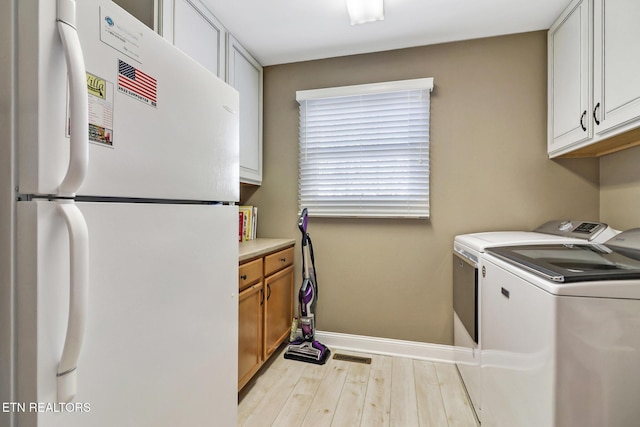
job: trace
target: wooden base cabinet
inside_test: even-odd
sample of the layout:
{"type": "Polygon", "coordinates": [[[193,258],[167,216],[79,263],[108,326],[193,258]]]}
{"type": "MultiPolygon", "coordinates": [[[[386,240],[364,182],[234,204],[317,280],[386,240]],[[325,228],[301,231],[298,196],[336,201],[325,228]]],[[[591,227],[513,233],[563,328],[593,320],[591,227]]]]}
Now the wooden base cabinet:
{"type": "Polygon", "coordinates": [[[264,359],[268,358],[290,334],[293,311],[293,266],[290,266],[265,279],[266,296],[267,295],[265,307],[265,326],[264,359]]]}
{"type": "Polygon", "coordinates": [[[238,360],[238,374],[239,390],[257,372],[262,363],[262,348],[263,336],[262,332],[264,296],[262,282],[259,283],[239,293],[239,337],[238,360]]]}
{"type": "Polygon", "coordinates": [[[294,255],[292,246],[240,264],[239,270],[239,293],[238,390],[243,388],[263,364],[288,337],[293,316],[294,269],[293,263],[294,255]]]}

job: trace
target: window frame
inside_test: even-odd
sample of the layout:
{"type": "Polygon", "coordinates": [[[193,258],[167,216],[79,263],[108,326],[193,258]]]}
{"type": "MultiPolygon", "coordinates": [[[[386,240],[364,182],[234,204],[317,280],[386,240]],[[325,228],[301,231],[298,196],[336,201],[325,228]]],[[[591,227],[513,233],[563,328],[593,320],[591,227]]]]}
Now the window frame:
{"type": "MultiPolygon", "coordinates": [[[[297,91],[296,100],[300,104],[299,119],[299,148],[298,201],[300,209],[307,207],[309,211],[309,216],[326,217],[402,218],[430,218],[430,155],[430,96],[434,86],[432,78],[415,79],[297,91]],[[390,146],[397,145],[411,146],[412,153],[419,149],[420,159],[404,159],[406,166],[420,173],[420,184],[411,184],[411,191],[417,191],[416,195],[425,198],[418,202],[413,195],[408,195],[403,208],[399,196],[368,195],[361,206],[356,206],[357,195],[351,205],[345,201],[344,210],[337,206],[332,208],[324,206],[324,202],[319,202],[322,196],[304,197],[310,193],[303,188],[307,183],[308,178],[305,170],[309,146],[311,138],[307,134],[307,124],[308,104],[317,101],[339,100],[343,98],[348,101],[348,97],[366,97],[370,95],[374,98],[377,94],[406,93],[415,96],[419,94],[426,107],[420,120],[421,131],[420,138],[427,138],[423,141],[415,142],[394,141],[400,138],[395,135],[393,143],[385,144],[391,152],[400,151],[390,146]],[[393,202],[387,207],[384,202],[379,203],[376,211],[375,202],[368,202],[377,198],[383,199],[392,196],[393,202]],[[418,194],[422,190],[426,194],[418,194]],[[421,163],[416,168],[415,163],[421,163]]],[[[393,176],[388,176],[386,185],[395,182],[393,176]]],[[[372,152],[370,148],[363,148],[362,153],[372,152]]],[[[319,182],[330,181],[330,179],[320,178],[319,182]]],[[[406,137],[406,141],[417,139],[414,137],[406,137]]],[[[384,122],[381,119],[379,124],[376,120],[374,127],[384,122]]],[[[367,147],[368,143],[360,144],[353,144],[367,147]]],[[[370,190],[375,189],[375,184],[371,184],[370,190]]],[[[413,129],[413,122],[407,129],[413,129]]],[[[315,135],[312,130],[309,135],[315,135]]],[[[336,147],[336,153],[341,150],[336,147]]],[[[409,157],[408,153],[402,156],[409,157]]],[[[382,132],[386,129],[383,125],[382,132]]],[[[366,136],[362,141],[367,141],[366,136]]],[[[352,133],[349,139],[353,139],[352,133]]],[[[340,184],[344,187],[344,181],[340,184]]]]}

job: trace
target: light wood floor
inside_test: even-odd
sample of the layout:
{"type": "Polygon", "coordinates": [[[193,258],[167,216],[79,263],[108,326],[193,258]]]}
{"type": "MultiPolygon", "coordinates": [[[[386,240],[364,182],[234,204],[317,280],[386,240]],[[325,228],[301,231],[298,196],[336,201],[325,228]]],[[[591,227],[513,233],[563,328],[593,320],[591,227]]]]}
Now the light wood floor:
{"type": "Polygon", "coordinates": [[[240,426],[277,426],[290,427],[307,426],[316,427],[323,426],[368,427],[381,426],[416,427],[429,426],[440,427],[452,426],[477,427],[471,407],[454,364],[440,363],[397,357],[364,354],[335,350],[334,353],[358,355],[373,358],[370,365],[347,361],[334,360],[332,356],[323,366],[283,359],[284,346],[239,394],[238,418],[240,426]]]}

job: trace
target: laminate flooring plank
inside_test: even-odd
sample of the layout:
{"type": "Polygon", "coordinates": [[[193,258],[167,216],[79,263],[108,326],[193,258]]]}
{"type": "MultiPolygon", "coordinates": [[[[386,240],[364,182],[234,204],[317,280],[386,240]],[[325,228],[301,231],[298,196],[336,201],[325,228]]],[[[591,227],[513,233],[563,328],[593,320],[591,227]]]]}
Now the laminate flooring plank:
{"type": "MultiPolygon", "coordinates": [[[[334,427],[351,427],[360,425],[361,421],[369,377],[371,370],[371,365],[357,362],[348,362],[348,370],[347,375],[331,426],[334,427]]],[[[348,353],[354,355],[368,357],[370,356],[356,353],[348,353]]]]}
{"type": "Polygon", "coordinates": [[[264,427],[271,426],[285,404],[302,375],[305,367],[303,363],[286,363],[286,368],[280,372],[278,377],[269,388],[268,392],[252,410],[245,419],[244,417],[240,425],[247,427],[264,427]]]}
{"type": "Polygon", "coordinates": [[[331,358],[326,364],[327,369],[301,426],[315,427],[330,426],[347,376],[348,367],[347,362],[337,361],[331,358]]]}
{"type": "Polygon", "coordinates": [[[390,426],[396,427],[418,426],[419,422],[416,391],[413,364],[411,359],[398,357],[392,357],[392,364],[391,404],[390,419],[390,426]]]}
{"type": "Polygon", "coordinates": [[[238,394],[238,410],[239,426],[243,416],[246,417],[269,392],[270,388],[273,384],[282,374],[286,370],[288,361],[282,357],[286,348],[284,345],[281,349],[277,350],[278,354],[274,354],[253,377],[238,394]]]}
{"type": "Polygon", "coordinates": [[[451,427],[478,427],[469,401],[464,390],[457,371],[455,364],[439,363],[435,363],[436,371],[438,378],[449,425],[451,427]]]}
{"type": "MultiPolygon", "coordinates": [[[[373,360],[371,366],[353,362],[330,360],[322,366],[284,359],[282,355],[284,348],[272,358],[239,394],[238,414],[239,426],[276,426],[281,427],[318,426],[405,427],[459,427],[477,427],[473,412],[456,369],[455,365],[379,355],[365,355],[373,360]]],[[[352,354],[362,356],[362,352],[352,354]]]]}
{"type": "Polygon", "coordinates": [[[379,355],[371,355],[372,361],[366,392],[362,418],[359,426],[366,427],[376,426],[385,427],[389,426],[390,421],[391,397],[392,363],[392,357],[379,355]]]}
{"type": "Polygon", "coordinates": [[[420,427],[437,427],[448,426],[447,416],[434,363],[426,360],[413,360],[419,421],[420,427]]]}
{"type": "MultiPolygon", "coordinates": [[[[306,364],[303,373],[273,424],[273,426],[289,427],[302,425],[306,414],[314,399],[323,378],[328,369],[327,365],[306,364]]],[[[290,363],[305,363],[297,361],[290,361],[290,363]]]]}
{"type": "Polygon", "coordinates": [[[246,420],[265,397],[269,395],[271,388],[276,381],[283,376],[286,371],[286,366],[280,366],[277,364],[272,364],[265,369],[260,371],[256,375],[239,393],[238,414],[238,421],[239,425],[243,425],[246,420]]]}

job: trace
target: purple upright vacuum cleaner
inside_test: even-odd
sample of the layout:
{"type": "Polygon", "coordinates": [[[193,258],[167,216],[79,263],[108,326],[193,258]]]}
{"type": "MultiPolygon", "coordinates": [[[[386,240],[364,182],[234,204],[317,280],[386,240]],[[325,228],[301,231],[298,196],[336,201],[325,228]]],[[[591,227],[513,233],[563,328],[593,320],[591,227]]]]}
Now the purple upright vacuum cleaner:
{"type": "Polygon", "coordinates": [[[296,326],[296,319],[294,319],[289,345],[284,354],[284,358],[323,365],[330,355],[330,350],[325,346],[315,339],[315,308],[318,297],[318,288],[312,242],[307,231],[308,215],[307,208],[303,208],[297,224],[302,234],[302,245],[303,281],[299,291],[298,299],[299,305],[299,313],[296,326]]]}

